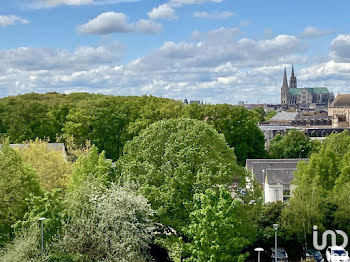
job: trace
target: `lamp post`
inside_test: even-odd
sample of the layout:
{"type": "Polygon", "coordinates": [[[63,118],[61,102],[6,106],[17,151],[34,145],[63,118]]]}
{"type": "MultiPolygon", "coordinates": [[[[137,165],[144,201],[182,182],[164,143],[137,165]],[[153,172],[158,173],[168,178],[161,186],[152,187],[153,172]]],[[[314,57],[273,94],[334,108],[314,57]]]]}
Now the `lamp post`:
{"type": "Polygon", "coordinates": [[[258,251],[258,262],[260,262],[260,252],[264,251],[264,249],[259,247],[254,249],[257,253],[258,251]]]}
{"type": "Polygon", "coordinates": [[[273,225],[275,232],[275,262],[277,262],[277,253],[278,255],[277,250],[277,232],[279,224],[273,224],[273,225]]]}
{"type": "Polygon", "coordinates": [[[44,239],[43,224],[45,219],[46,221],[46,218],[45,217],[40,217],[42,218],[39,218],[40,223],[41,221],[41,255],[44,256],[44,239]]]}
{"type": "Polygon", "coordinates": [[[305,151],[306,150],[302,149],[299,154],[299,161],[301,157],[301,153],[305,151]]]}

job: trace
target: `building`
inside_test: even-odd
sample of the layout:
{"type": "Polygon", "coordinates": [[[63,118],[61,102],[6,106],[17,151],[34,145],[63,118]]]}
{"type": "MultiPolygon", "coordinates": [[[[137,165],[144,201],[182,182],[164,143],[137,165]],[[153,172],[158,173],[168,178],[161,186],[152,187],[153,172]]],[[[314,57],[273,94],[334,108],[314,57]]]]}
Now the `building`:
{"type": "Polygon", "coordinates": [[[300,159],[246,159],[246,169],[254,175],[256,181],[263,189],[264,203],[282,201],[287,201],[291,196],[295,187],[292,183],[294,176],[294,172],[297,168],[297,164],[301,161],[309,161],[305,158],[300,159]]]}
{"type": "Polygon", "coordinates": [[[289,83],[289,86],[288,83],[286,69],[284,71],[283,83],[281,89],[281,107],[284,109],[290,108],[305,109],[312,109],[327,108],[329,104],[334,100],[333,94],[329,92],[328,88],[324,87],[306,88],[297,88],[297,79],[294,73],[294,68],[292,65],[292,71],[289,83]]]}
{"type": "Polygon", "coordinates": [[[332,127],[335,128],[343,128],[350,127],[350,94],[339,94],[337,97],[329,107],[328,110],[328,114],[332,119],[332,127]]]}

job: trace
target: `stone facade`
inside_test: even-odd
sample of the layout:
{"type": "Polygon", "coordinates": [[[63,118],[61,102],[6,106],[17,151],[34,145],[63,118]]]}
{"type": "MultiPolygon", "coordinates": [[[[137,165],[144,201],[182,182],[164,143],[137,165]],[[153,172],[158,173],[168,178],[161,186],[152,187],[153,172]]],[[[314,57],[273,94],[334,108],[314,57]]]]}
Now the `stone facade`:
{"type": "Polygon", "coordinates": [[[343,128],[350,127],[350,94],[341,94],[343,95],[338,95],[334,102],[329,106],[328,111],[328,115],[332,117],[332,127],[335,128],[343,128]]]}
{"type": "Polygon", "coordinates": [[[291,108],[303,108],[314,109],[322,107],[326,108],[330,102],[334,101],[334,96],[329,91],[326,87],[306,88],[297,88],[297,79],[294,73],[294,69],[292,66],[292,71],[290,79],[289,86],[287,79],[286,68],[284,71],[283,83],[281,89],[281,104],[282,108],[286,109],[291,108]]]}

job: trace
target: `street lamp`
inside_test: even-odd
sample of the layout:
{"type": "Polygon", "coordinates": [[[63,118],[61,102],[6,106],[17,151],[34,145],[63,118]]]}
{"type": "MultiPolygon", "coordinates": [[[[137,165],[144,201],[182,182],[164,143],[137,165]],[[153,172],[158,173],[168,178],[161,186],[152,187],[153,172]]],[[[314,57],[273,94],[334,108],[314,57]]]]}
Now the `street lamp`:
{"type": "Polygon", "coordinates": [[[299,161],[301,157],[301,153],[305,151],[306,150],[302,149],[299,154],[299,161]]]}
{"type": "Polygon", "coordinates": [[[265,249],[259,247],[254,249],[257,253],[258,251],[258,262],[260,262],[260,252],[263,252],[264,250],[265,249]]]}
{"type": "Polygon", "coordinates": [[[46,218],[44,217],[42,217],[38,219],[41,223],[41,255],[44,256],[44,238],[43,225],[45,219],[46,221],[46,218]]]}
{"type": "Polygon", "coordinates": [[[277,262],[277,232],[279,225],[280,224],[273,224],[273,225],[275,232],[275,262],[277,262]]]}

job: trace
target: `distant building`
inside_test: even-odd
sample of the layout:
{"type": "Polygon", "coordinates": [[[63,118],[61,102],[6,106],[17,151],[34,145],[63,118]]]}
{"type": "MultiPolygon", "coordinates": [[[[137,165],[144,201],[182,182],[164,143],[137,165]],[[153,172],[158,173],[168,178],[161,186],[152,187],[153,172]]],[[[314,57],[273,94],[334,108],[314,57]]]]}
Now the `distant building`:
{"type": "Polygon", "coordinates": [[[263,189],[264,203],[282,201],[287,201],[291,196],[295,187],[292,183],[294,177],[294,173],[300,160],[308,162],[308,159],[301,159],[246,159],[246,169],[253,174],[257,182],[263,189]]]}
{"type": "Polygon", "coordinates": [[[335,128],[339,128],[350,127],[350,94],[339,94],[337,97],[329,107],[328,110],[328,114],[332,119],[332,127],[335,128]]]}
{"type": "Polygon", "coordinates": [[[284,71],[283,83],[281,89],[281,105],[283,109],[292,108],[300,108],[298,109],[307,108],[305,109],[327,108],[329,103],[331,103],[334,99],[333,94],[329,92],[328,88],[324,87],[306,88],[297,88],[297,79],[294,73],[294,68],[292,65],[292,71],[289,83],[289,86],[288,83],[286,69],[284,71]]]}
{"type": "Polygon", "coordinates": [[[189,102],[189,100],[185,98],[184,100],[184,104],[202,104],[204,103],[199,100],[190,100],[189,102]]]}

